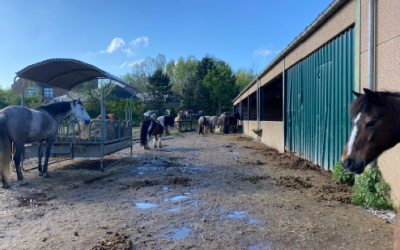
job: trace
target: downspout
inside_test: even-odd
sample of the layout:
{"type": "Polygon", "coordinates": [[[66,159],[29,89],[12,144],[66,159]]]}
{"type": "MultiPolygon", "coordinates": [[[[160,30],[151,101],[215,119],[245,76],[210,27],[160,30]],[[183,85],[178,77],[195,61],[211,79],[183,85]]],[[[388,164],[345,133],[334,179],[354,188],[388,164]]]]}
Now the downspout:
{"type": "Polygon", "coordinates": [[[257,129],[261,128],[260,127],[260,123],[259,110],[259,82],[257,77],[257,85],[256,98],[257,106],[256,104],[257,116],[257,129]]]}
{"type": "MultiPolygon", "coordinates": [[[[369,0],[369,6],[368,27],[368,88],[373,91],[375,91],[374,82],[373,83],[374,67],[374,0],[369,0]]],[[[375,167],[377,163],[377,159],[376,159],[369,164],[371,168],[375,167]]]]}
{"type": "Polygon", "coordinates": [[[24,104],[24,92],[22,87],[17,83],[16,78],[19,76],[15,76],[14,80],[14,84],[20,88],[21,92],[21,105],[23,108],[24,104]]]}

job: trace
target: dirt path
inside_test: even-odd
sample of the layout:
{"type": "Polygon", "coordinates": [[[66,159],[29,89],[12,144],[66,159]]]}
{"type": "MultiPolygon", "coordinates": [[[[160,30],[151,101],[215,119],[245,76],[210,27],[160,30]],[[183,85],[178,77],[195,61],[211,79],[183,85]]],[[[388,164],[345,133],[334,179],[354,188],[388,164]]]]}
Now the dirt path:
{"type": "MultiPolygon", "coordinates": [[[[330,174],[289,154],[282,155],[260,143],[240,134],[212,134],[200,135],[193,132],[173,136],[163,141],[164,148],[145,151],[136,144],[134,148],[134,157],[130,159],[128,149],[108,157],[107,164],[114,159],[124,157],[124,162],[103,173],[98,170],[99,160],[83,159],[50,164],[50,179],[38,178],[36,170],[23,174],[29,183],[25,186],[17,186],[16,177],[13,172],[12,189],[0,191],[0,249],[130,249],[175,249],[391,249],[393,225],[373,216],[362,208],[349,204],[349,187],[337,185],[330,181],[330,174]]],[[[28,165],[35,166],[35,161],[29,161],[28,165]]]]}

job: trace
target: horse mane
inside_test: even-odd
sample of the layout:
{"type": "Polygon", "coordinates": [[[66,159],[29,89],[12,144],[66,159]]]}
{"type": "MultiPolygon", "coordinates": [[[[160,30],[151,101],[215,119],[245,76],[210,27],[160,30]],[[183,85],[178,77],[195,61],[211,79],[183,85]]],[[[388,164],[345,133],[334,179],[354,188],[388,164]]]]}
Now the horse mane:
{"type": "MultiPolygon", "coordinates": [[[[370,100],[366,94],[361,94],[355,99],[351,105],[350,110],[350,115],[351,119],[352,119],[357,116],[357,114],[362,112],[366,112],[372,109],[373,106],[380,105],[376,103],[374,103],[370,100]]],[[[387,97],[400,97],[400,92],[375,92],[379,94],[380,98],[387,99],[387,97]]],[[[385,104],[381,102],[381,105],[385,104]]]]}
{"type": "MultiPolygon", "coordinates": [[[[65,101],[61,102],[57,102],[45,105],[40,106],[34,109],[37,110],[42,110],[47,112],[53,117],[59,114],[66,113],[71,110],[71,102],[68,102],[65,101]]],[[[83,104],[80,102],[79,100],[80,104],[83,104]]]]}

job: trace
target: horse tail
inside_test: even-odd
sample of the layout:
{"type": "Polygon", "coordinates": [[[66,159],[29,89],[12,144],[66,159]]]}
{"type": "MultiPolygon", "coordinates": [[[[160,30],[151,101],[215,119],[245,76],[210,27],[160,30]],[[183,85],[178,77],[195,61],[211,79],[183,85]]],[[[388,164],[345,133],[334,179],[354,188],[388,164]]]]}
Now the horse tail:
{"type": "Polygon", "coordinates": [[[151,124],[152,120],[145,120],[141,122],[140,127],[140,146],[145,146],[147,141],[147,135],[149,131],[149,125],[151,124]]]}
{"type": "Polygon", "coordinates": [[[203,133],[204,135],[203,131],[203,127],[204,117],[200,117],[199,120],[198,124],[199,126],[198,134],[203,133]]]}
{"type": "Polygon", "coordinates": [[[7,123],[6,116],[4,115],[0,115],[0,173],[2,177],[3,188],[7,188],[9,187],[8,182],[9,184],[10,172],[10,167],[11,145],[10,140],[9,138],[7,128],[7,123]]]}
{"type": "Polygon", "coordinates": [[[223,127],[224,125],[223,132],[226,134],[230,133],[229,132],[228,124],[228,120],[229,116],[225,116],[223,119],[223,127]]]}

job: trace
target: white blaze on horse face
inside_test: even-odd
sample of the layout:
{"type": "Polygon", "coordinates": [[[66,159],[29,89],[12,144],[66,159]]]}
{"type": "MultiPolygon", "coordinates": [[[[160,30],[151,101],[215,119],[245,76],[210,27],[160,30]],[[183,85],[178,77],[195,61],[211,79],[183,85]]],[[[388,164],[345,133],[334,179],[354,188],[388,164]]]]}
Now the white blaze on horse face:
{"type": "Polygon", "coordinates": [[[72,114],[78,119],[85,125],[89,124],[90,120],[90,117],[83,105],[79,103],[75,102],[75,105],[72,105],[72,114]]]}
{"type": "Polygon", "coordinates": [[[162,117],[158,117],[157,119],[161,124],[164,128],[164,124],[165,120],[164,116],[160,116],[162,117]]]}
{"type": "Polygon", "coordinates": [[[357,123],[361,116],[361,111],[357,116],[353,122],[353,127],[350,138],[348,146],[348,150],[347,155],[350,155],[352,151],[352,148],[358,132],[357,123]]]}

